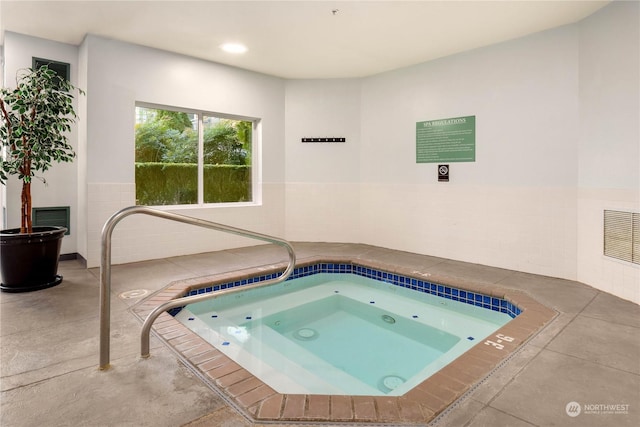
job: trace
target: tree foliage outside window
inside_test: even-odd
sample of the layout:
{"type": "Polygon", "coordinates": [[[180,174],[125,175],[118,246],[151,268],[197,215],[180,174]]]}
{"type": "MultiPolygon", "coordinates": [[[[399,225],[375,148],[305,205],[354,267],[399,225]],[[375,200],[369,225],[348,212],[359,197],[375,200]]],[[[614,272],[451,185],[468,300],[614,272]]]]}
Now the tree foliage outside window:
{"type": "Polygon", "coordinates": [[[251,158],[252,136],[253,122],[211,116],[206,114],[136,107],[135,148],[136,174],[136,195],[137,203],[143,205],[171,205],[232,202],[252,201],[251,158]],[[198,181],[198,172],[200,165],[203,169],[202,186],[198,181]],[[198,124],[202,122],[203,132],[202,142],[199,140],[198,124]]]}
{"type": "Polygon", "coordinates": [[[192,113],[191,117],[186,113],[173,111],[145,109],[137,106],[137,109],[146,110],[143,115],[139,112],[137,116],[139,121],[136,125],[135,137],[136,141],[136,162],[190,163],[197,163],[198,151],[197,117],[192,113]],[[191,120],[196,120],[195,125],[191,120]]]}

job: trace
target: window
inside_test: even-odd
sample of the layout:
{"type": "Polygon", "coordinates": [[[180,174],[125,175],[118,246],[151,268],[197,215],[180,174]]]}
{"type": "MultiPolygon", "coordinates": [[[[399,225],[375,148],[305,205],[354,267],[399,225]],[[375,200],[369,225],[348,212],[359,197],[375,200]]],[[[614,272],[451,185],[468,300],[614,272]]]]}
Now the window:
{"type": "Polygon", "coordinates": [[[161,109],[138,105],[136,109],[135,142],[135,161],[136,203],[140,205],[196,205],[219,203],[253,202],[252,157],[255,121],[228,117],[201,112],[165,108],[161,109]]]}

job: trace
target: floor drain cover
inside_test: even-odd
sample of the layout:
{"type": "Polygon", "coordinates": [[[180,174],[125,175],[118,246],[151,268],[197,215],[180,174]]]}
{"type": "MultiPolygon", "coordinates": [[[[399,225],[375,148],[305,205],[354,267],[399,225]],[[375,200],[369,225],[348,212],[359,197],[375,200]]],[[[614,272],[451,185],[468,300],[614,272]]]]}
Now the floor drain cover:
{"type": "Polygon", "coordinates": [[[138,289],[136,290],[132,290],[123,292],[119,294],[119,298],[124,299],[131,299],[143,297],[149,293],[149,291],[145,289],[138,289]]]}
{"type": "Polygon", "coordinates": [[[313,329],[309,328],[302,328],[298,330],[293,334],[296,339],[303,340],[307,341],[316,339],[319,335],[317,331],[313,329]]]}

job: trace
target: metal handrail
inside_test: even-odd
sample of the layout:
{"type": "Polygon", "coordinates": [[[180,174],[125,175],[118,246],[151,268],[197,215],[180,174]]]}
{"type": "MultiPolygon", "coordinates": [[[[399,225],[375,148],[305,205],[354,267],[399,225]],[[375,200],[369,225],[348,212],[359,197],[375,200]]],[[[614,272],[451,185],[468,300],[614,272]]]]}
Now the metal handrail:
{"type": "MultiPolygon", "coordinates": [[[[193,225],[268,242],[285,247],[289,254],[289,263],[283,274],[276,279],[255,284],[263,286],[278,283],[287,279],[295,267],[295,253],[290,243],[283,239],[217,223],[142,206],[132,206],[122,209],[111,216],[102,228],[100,279],[100,370],[108,370],[110,361],[110,304],[111,282],[111,237],[116,224],[126,217],[135,214],[144,214],[193,225]]],[[[149,321],[152,315],[165,305],[179,300],[174,300],[160,306],[150,313],[143,326],[143,336],[146,327],[149,331],[154,319],[149,321]]],[[[192,298],[194,303],[196,298],[207,296],[211,298],[221,294],[216,295],[209,295],[203,294],[182,298],[181,300],[192,298]]],[[[255,285],[249,285],[237,290],[244,290],[255,285]]],[[[146,352],[148,357],[148,331],[147,334],[147,347],[146,352]]],[[[163,309],[157,313],[155,317],[162,313],[163,309]]]]}
{"type": "Polygon", "coordinates": [[[248,285],[226,289],[218,291],[182,297],[168,301],[155,308],[146,318],[143,324],[141,335],[141,358],[148,358],[150,355],[150,333],[153,322],[164,312],[173,308],[182,307],[186,305],[219,297],[239,292],[243,292],[258,287],[263,287],[278,284],[286,280],[294,270],[295,264],[295,257],[289,264],[286,270],[277,278],[258,282],[248,285]]]}

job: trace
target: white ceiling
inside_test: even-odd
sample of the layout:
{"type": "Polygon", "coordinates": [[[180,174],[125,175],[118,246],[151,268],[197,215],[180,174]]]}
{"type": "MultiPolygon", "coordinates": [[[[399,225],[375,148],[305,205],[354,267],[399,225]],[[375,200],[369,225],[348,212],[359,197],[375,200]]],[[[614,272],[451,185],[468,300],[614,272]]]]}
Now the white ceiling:
{"type": "Polygon", "coordinates": [[[399,1],[339,1],[327,0],[303,1],[52,1],[0,0],[0,45],[6,30],[76,45],[80,44],[87,33],[166,50],[285,78],[328,78],[361,77],[407,66],[519,37],[578,21],[606,5],[610,1],[585,1],[575,0],[553,1],[532,0],[524,1],[399,1]],[[243,42],[250,50],[238,57],[224,52],[218,46],[228,41],[243,42]]]}

